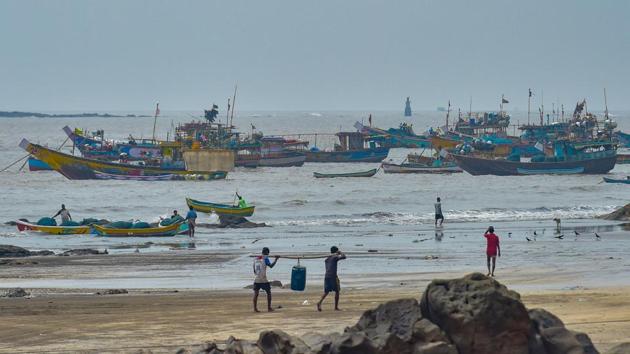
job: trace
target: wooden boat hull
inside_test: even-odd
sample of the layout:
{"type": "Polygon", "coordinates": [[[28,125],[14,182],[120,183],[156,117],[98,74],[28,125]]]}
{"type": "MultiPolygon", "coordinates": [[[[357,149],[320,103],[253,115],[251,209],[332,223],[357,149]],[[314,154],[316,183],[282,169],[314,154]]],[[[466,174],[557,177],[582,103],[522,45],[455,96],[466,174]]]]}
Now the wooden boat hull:
{"type": "Polygon", "coordinates": [[[616,161],[616,157],[614,153],[604,157],[580,160],[574,160],[555,162],[520,162],[504,160],[497,160],[481,158],[463,155],[453,155],[458,165],[465,171],[473,175],[492,175],[507,176],[537,174],[565,174],[569,172],[583,174],[603,174],[607,173],[614,168],[616,161]]]}
{"type": "Polygon", "coordinates": [[[42,233],[49,234],[59,235],[82,234],[89,234],[91,230],[90,226],[46,226],[33,224],[19,220],[15,222],[19,231],[38,231],[42,233]]]}
{"type": "Polygon", "coordinates": [[[172,174],[144,176],[117,175],[99,172],[95,172],[96,179],[107,180],[122,180],[145,181],[158,181],[173,180],[175,176],[172,174]]]}
{"type": "Polygon", "coordinates": [[[617,154],[617,159],[616,163],[619,164],[630,164],[630,154],[617,154]]]}
{"type": "Polygon", "coordinates": [[[283,154],[285,153],[278,155],[270,155],[262,156],[260,160],[258,166],[265,167],[299,167],[303,165],[306,159],[306,155],[302,153],[295,153],[283,154]]]}
{"type": "Polygon", "coordinates": [[[378,147],[380,148],[358,150],[338,151],[306,151],[306,162],[381,162],[387,157],[390,149],[389,147],[378,147]]]}
{"type": "Polygon", "coordinates": [[[30,143],[24,138],[19,145],[37,158],[45,162],[53,169],[57,171],[69,179],[77,180],[90,179],[97,179],[96,172],[105,173],[113,175],[132,176],[159,176],[167,174],[174,175],[173,179],[186,179],[187,176],[194,176],[190,179],[201,179],[206,180],[225,179],[228,173],[224,171],[210,171],[210,172],[163,169],[158,167],[151,167],[116,163],[104,161],[82,158],[52,150],[39,145],[30,143]]]}
{"type": "Polygon", "coordinates": [[[446,166],[438,167],[426,166],[422,166],[411,164],[400,164],[402,165],[387,163],[383,163],[382,166],[384,172],[390,174],[437,174],[460,173],[464,171],[458,166],[446,166]]]}
{"type": "Polygon", "coordinates": [[[205,213],[214,213],[218,215],[224,215],[246,217],[253,215],[256,206],[249,206],[245,208],[241,208],[237,206],[207,202],[196,200],[190,198],[186,198],[187,205],[193,207],[194,210],[205,213]]]}
{"type": "Polygon", "coordinates": [[[40,160],[33,157],[29,157],[28,160],[29,171],[44,171],[53,170],[48,164],[40,160]]]}
{"type": "Polygon", "coordinates": [[[350,173],[345,173],[327,174],[314,172],[313,174],[315,178],[328,178],[349,177],[371,177],[375,175],[377,173],[378,169],[371,169],[373,170],[350,173]]]}
{"type": "Polygon", "coordinates": [[[609,183],[628,184],[630,184],[630,179],[626,178],[627,179],[616,179],[605,177],[603,177],[604,182],[609,183]]]}
{"type": "Polygon", "coordinates": [[[140,228],[136,229],[132,228],[127,229],[111,228],[105,227],[101,225],[93,225],[94,230],[98,236],[117,237],[167,237],[174,236],[180,232],[181,223],[176,223],[171,225],[162,227],[140,228]]]}

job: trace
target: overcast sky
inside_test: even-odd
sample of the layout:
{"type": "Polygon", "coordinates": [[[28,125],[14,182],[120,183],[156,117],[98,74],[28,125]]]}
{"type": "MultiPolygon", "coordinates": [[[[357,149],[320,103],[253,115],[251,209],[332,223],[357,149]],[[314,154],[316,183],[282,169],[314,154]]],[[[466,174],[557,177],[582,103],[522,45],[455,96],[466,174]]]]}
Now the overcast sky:
{"type": "Polygon", "coordinates": [[[501,93],[512,102],[507,107],[526,109],[528,87],[533,89],[539,102],[543,89],[546,105],[558,100],[570,106],[585,96],[592,110],[603,104],[603,88],[607,87],[610,110],[630,109],[630,0],[532,1],[364,0],[178,1],[0,0],[0,110],[151,110],[157,100],[163,110],[200,109],[215,101],[223,108],[236,82],[239,86],[238,109],[245,110],[377,110],[402,109],[405,96],[411,96],[414,109],[434,109],[452,100],[454,107],[468,107],[469,96],[473,96],[473,109],[496,109],[501,93]]]}

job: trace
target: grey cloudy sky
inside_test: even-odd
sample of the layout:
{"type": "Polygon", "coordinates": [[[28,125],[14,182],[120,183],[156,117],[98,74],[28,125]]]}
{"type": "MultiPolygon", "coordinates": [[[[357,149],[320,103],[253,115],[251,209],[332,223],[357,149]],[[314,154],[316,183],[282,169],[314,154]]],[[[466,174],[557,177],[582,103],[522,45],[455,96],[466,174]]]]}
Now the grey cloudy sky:
{"type": "Polygon", "coordinates": [[[527,89],[532,86],[539,100],[542,88],[546,100],[572,105],[584,96],[593,108],[602,104],[603,87],[607,88],[610,109],[630,109],[630,0],[578,1],[471,1],[375,0],[182,1],[0,0],[0,110],[150,110],[157,99],[164,110],[199,109],[214,101],[223,106],[236,81],[239,86],[238,106],[242,110],[355,110],[402,109],[404,97],[411,96],[416,109],[434,109],[451,99],[454,106],[466,107],[472,94],[474,108],[495,109],[501,93],[511,100],[511,108],[527,109],[527,89]]]}

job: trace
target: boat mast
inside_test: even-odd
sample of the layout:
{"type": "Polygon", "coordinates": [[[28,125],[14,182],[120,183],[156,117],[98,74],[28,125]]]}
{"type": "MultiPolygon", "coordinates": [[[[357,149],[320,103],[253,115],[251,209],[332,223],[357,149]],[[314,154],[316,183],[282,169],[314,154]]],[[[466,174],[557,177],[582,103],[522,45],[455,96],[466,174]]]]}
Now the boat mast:
{"type": "Polygon", "coordinates": [[[531,88],[529,88],[528,105],[528,115],[527,113],[528,121],[528,126],[530,123],[530,119],[531,105],[531,101],[532,93],[531,88]]]}
{"type": "Polygon", "coordinates": [[[230,131],[232,128],[232,124],[233,120],[234,110],[236,98],[237,89],[237,85],[235,83],[235,88],[233,97],[232,102],[232,109],[230,117],[230,122],[229,127],[230,125],[230,131]]]}
{"type": "Polygon", "coordinates": [[[469,112],[468,116],[469,122],[472,116],[472,96],[470,96],[469,107],[469,112]]]}
{"type": "Polygon", "coordinates": [[[541,89],[541,109],[540,122],[541,128],[544,124],[544,90],[541,89]]]}
{"type": "Polygon", "coordinates": [[[608,119],[609,117],[607,103],[606,87],[605,89],[604,87],[604,92],[605,108],[605,119],[608,119]]]}
{"type": "Polygon", "coordinates": [[[446,119],[446,133],[448,133],[449,129],[449,117],[451,108],[451,104],[449,99],[448,104],[446,119]]]}
{"type": "Polygon", "coordinates": [[[154,124],[153,129],[152,138],[155,143],[156,139],[155,135],[157,118],[160,112],[159,107],[159,102],[156,103],[156,108],[154,118],[154,124]]]}

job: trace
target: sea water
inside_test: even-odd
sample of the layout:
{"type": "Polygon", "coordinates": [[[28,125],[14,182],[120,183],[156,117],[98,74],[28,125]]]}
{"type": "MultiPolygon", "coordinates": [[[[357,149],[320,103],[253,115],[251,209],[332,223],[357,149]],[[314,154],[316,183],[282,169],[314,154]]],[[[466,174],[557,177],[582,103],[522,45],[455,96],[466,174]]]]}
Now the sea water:
{"type": "MultiPolygon", "coordinates": [[[[155,221],[177,209],[181,214],[187,210],[185,197],[232,204],[236,191],[257,207],[252,221],[265,223],[271,227],[251,229],[197,229],[194,252],[234,253],[234,261],[202,268],[194,264],[161,271],[158,277],[148,269],[121,269],[110,276],[82,278],[2,280],[0,286],[87,287],[147,287],[234,288],[250,281],[251,260],[246,256],[267,245],[275,254],[326,253],[333,244],[354,255],[339,266],[346,282],[357,286],[369,286],[375,282],[398,281],[400,274],[484,271],[485,264],[483,231],[493,224],[502,241],[504,255],[499,264],[513,271],[572,271],[582,283],[606,282],[598,277],[593,264],[605,265],[621,280],[629,275],[627,231],[619,223],[593,219],[628,203],[628,185],[602,183],[602,176],[472,176],[466,173],[446,175],[403,175],[379,173],[371,178],[314,179],[313,172],[344,172],[361,171],[379,167],[378,163],[337,164],[331,163],[307,163],[303,167],[236,169],[223,181],[71,181],[56,172],[18,172],[20,162],[7,172],[0,173],[0,217],[2,222],[24,218],[34,220],[54,214],[64,202],[74,219],[91,218],[155,221]],[[444,227],[436,230],[433,224],[433,204],[439,195],[446,220],[444,227]],[[562,219],[564,240],[556,239],[554,218],[562,219]],[[602,233],[603,241],[595,241],[594,232],[602,233]],[[581,237],[573,237],[576,229],[581,237]]],[[[141,118],[38,118],[0,119],[0,168],[26,155],[17,145],[22,138],[57,149],[64,141],[63,125],[90,130],[104,129],[106,139],[151,138],[153,117],[141,118]]],[[[241,112],[233,120],[246,133],[253,127],[267,135],[289,135],[307,140],[321,148],[332,148],[337,131],[352,131],[356,120],[367,124],[367,112],[241,112]]],[[[88,235],[57,236],[17,231],[14,226],[1,225],[0,243],[56,251],[75,248],[106,248],[112,253],[134,252],[136,245],[153,242],[141,252],[184,252],[172,244],[179,242],[187,249],[186,235],[169,239],[105,238],[88,235]]],[[[417,134],[444,124],[444,112],[418,112],[408,119],[399,112],[372,112],[374,125],[383,128],[396,127],[402,121],[412,123],[417,134]]],[[[197,112],[163,112],[158,121],[158,134],[163,140],[175,124],[192,120],[197,112]]],[[[421,149],[392,149],[387,159],[399,163],[411,152],[421,153],[421,149]]],[[[309,277],[322,277],[323,260],[306,260],[309,277]]],[[[273,271],[287,279],[295,261],[282,260],[273,271]]],[[[629,113],[614,114],[622,130],[630,131],[629,113]]],[[[618,165],[609,175],[621,178],[630,174],[630,165],[618,165]]],[[[528,121],[525,112],[512,113],[512,123],[528,121]]],[[[216,216],[200,214],[200,223],[216,222],[216,216]]],[[[67,144],[61,151],[71,152],[71,144],[67,144]]]]}

